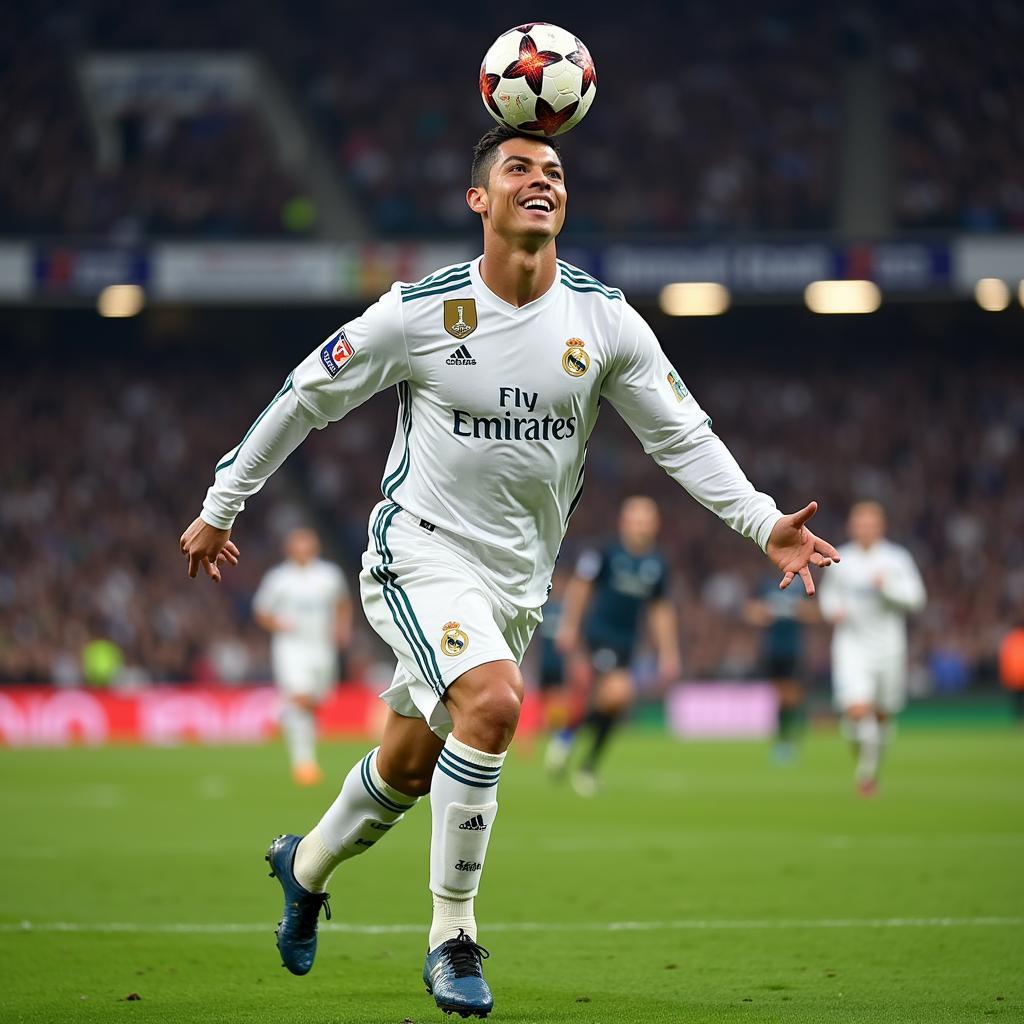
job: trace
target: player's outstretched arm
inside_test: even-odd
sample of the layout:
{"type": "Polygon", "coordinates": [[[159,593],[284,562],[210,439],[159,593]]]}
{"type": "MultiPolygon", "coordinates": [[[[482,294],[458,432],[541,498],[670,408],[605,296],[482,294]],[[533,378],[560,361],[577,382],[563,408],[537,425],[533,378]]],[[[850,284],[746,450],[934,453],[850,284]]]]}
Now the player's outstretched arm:
{"type": "Polygon", "coordinates": [[[298,365],[237,446],[225,455],[216,468],[214,482],[208,491],[201,514],[183,534],[179,545],[189,561],[189,576],[196,577],[200,565],[213,582],[220,581],[220,566],[237,560],[237,551],[228,539],[236,516],[244,509],[246,500],[256,493],[311,431],[338,420],[376,393],[408,377],[409,365],[402,324],[400,289],[397,285],[362,315],[335,332],[298,365]]]}
{"type": "Polygon", "coordinates": [[[221,578],[220,566],[227,564],[238,565],[240,553],[238,548],[230,539],[230,529],[219,529],[204,522],[201,518],[197,517],[184,532],[180,539],[180,549],[188,561],[188,574],[191,579],[196,577],[200,567],[213,582],[219,583],[221,578]]]}
{"type": "Polygon", "coordinates": [[[833,546],[810,531],[805,525],[817,511],[817,502],[813,501],[798,512],[782,516],[774,525],[765,548],[765,553],[784,574],[779,586],[783,589],[787,588],[796,576],[800,577],[809,596],[814,594],[815,586],[808,566],[824,568],[840,560],[838,552],[833,546]]]}

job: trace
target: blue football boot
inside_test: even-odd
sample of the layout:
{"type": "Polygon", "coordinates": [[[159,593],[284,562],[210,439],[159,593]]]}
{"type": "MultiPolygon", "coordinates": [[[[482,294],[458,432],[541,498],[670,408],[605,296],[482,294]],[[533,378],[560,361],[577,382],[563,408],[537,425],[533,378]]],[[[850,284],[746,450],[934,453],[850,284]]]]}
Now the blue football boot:
{"type": "Polygon", "coordinates": [[[459,935],[444,942],[426,955],[423,978],[428,993],[433,996],[438,1007],[447,1014],[458,1013],[465,1019],[471,1016],[486,1017],[493,1007],[493,995],[482,974],[482,959],[489,958],[489,952],[469,937],[461,928],[459,935]]]}
{"type": "Polygon", "coordinates": [[[312,968],[316,953],[318,917],[322,906],[327,920],[331,917],[328,893],[311,893],[296,880],[293,869],[295,851],[302,837],[295,835],[280,835],[272,842],[265,858],[271,867],[270,877],[276,877],[282,886],[285,898],[283,915],[275,933],[277,946],[284,966],[294,975],[306,975],[312,968]]]}

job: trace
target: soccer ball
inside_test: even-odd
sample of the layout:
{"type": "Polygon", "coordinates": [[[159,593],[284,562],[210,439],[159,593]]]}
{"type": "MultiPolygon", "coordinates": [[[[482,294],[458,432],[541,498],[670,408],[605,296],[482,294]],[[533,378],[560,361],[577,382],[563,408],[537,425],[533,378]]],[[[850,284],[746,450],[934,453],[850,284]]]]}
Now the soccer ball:
{"type": "Polygon", "coordinates": [[[498,122],[520,132],[547,137],[563,134],[579,123],[587,113],[596,95],[596,70],[587,47],[570,32],[551,24],[536,22],[521,25],[499,36],[486,53],[480,71],[480,90],[485,107],[498,122]]]}

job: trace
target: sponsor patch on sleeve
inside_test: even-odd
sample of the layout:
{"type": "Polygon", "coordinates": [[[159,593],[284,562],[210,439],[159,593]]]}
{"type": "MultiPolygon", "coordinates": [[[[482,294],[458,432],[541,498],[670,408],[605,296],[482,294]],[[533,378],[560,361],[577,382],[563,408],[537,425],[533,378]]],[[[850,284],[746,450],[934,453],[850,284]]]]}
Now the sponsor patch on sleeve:
{"type": "Polygon", "coordinates": [[[334,378],[342,370],[354,353],[354,349],[346,336],[344,329],[341,329],[325,343],[320,352],[320,359],[330,377],[334,378]]]}
{"type": "Polygon", "coordinates": [[[683,402],[689,393],[679,376],[674,371],[667,374],[667,380],[673,391],[678,402],[683,402]]]}

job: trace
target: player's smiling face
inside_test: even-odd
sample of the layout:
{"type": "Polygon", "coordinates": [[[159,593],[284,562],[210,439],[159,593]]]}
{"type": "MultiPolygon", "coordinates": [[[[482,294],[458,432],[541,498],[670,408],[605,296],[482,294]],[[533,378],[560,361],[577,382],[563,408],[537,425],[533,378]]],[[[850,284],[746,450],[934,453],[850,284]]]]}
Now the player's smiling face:
{"type": "Polygon", "coordinates": [[[505,238],[547,242],[558,235],[564,223],[566,202],[566,192],[563,167],[555,151],[543,141],[515,138],[502,143],[490,170],[488,185],[482,197],[477,189],[477,202],[483,201],[485,205],[481,210],[471,201],[471,207],[484,214],[492,230],[505,238]]]}

